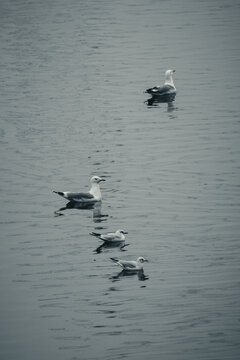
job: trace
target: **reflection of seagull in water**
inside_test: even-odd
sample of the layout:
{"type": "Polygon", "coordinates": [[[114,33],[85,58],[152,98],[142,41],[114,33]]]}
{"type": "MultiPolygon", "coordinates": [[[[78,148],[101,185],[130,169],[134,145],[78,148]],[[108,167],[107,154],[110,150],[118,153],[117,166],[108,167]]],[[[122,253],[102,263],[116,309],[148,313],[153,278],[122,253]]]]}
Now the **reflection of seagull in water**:
{"type": "Polygon", "coordinates": [[[153,96],[144,102],[147,103],[148,106],[159,106],[156,104],[167,103],[167,111],[170,112],[174,110],[173,102],[174,102],[176,94],[169,94],[161,96],[151,95],[153,96]]]}
{"type": "Polygon", "coordinates": [[[171,94],[176,94],[176,88],[173,82],[172,76],[175,71],[176,70],[167,70],[165,74],[165,82],[163,86],[155,86],[146,90],[146,93],[148,93],[154,96],[165,96],[171,94]]]}
{"type": "Polygon", "coordinates": [[[93,176],[90,180],[91,187],[88,193],[82,193],[84,192],[79,193],[75,192],[70,192],[66,191],[64,192],[52,191],[57,194],[72,202],[89,203],[93,203],[99,201],[101,201],[102,198],[99,184],[101,181],[105,181],[106,180],[97,176],[93,176]]]}
{"type": "Polygon", "coordinates": [[[123,270],[128,271],[136,271],[143,270],[143,263],[149,261],[142,257],[138,257],[137,261],[127,261],[121,260],[114,258],[109,258],[116,264],[121,266],[123,270]]]}
{"type": "Polygon", "coordinates": [[[98,222],[105,221],[107,216],[109,215],[103,215],[101,212],[102,203],[101,201],[95,202],[79,202],[71,201],[67,203],[66,206],[62,207],[54,212],[56,216],[61,216],[65,214],[61,213],[62,211],[67,210],[73,209],[82,210],[92,210],[93,212],[93,220],[94,222],[98,222]]]}
{"type": "Polygon", "coordinates": [[[99,253],[103,247],[117,247],[119,246],[121,250],[125,247],[129,245],[130,244],[125,244],[125,234],[127,234],[127,232],[121,229],[119,229],[114,233],[102,234],[94,232],[90,233],[90,235],[94,236],[103,241],[103,244],[99,246],[95,251],[99,253]]]}

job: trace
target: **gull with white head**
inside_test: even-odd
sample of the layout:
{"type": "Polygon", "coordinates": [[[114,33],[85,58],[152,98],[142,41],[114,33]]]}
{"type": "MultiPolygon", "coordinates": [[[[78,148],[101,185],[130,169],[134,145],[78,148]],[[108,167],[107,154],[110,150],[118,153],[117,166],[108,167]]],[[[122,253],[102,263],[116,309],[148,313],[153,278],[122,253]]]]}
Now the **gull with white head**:
{"type": "Polygon", "coordinates": [[[122,250],[127,246],[130,244],[125,244],[125,235],[128,233],[124,230],[120,229],[113,233],[102,234],[94,232],[90,233],[90,235],[94,236],[103,241],[103,243],[95,250],[98,254],[104,248],[108,248],[119,247],[121,251],[122,250]]]}
{"type": "Polygon", "coordinates": [[[63,192],[53,191],[55,193],[72,202],[91,203],[97,202],[102,200],[102,197],[99,184],[100,182],[105,181],[105,179],[98,176],[93,176],[90,180],[90,184],[91,186],[89,192],[85,193],[83,192],[77,193],[79,192],[71,192],[67,191],[63,192]]]}
{"type": "Polygon", "coordinates": [[[102,234],[94,232],[90,233],[90,235],[94,236],[107,243],[113,243],[120,242],[125,240],[125,234],[127,234],[127,232],[121,229],[119,229],[114,233],[102,234]]]}
{"type": "Polygon", "coordinates": [[[138,261],[129,261],[121,260],[114,258],[110,258],[114,263],[121,266],[123,270],[128,271],[135,271],[142,270],[143,268],[143,263],[149,261],[142,257],[138,257],[137,260],[138,261]]]}
{"type": "Polygon", "coordinates": [[[172,69],[165,71],[165,82],[163,86],[155,86],[146,90],[146,93],[148,93],[154,96],[164,96],[169,95],[176,94],[176,88],[173,82],[172,74],[177,70],[170,70],[172,69]]]}

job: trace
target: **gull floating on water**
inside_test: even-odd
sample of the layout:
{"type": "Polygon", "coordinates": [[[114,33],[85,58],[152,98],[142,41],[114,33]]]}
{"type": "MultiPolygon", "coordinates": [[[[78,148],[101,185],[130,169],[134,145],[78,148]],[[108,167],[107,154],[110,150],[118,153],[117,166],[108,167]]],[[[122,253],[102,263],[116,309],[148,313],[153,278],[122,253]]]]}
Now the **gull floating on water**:
{"type": "Polygon", "coordinates": [[[135,271],[142,270],[143,268],[143,263],[149,261],[142,257],[138,257],[137,261],[127,261],[121,260],[114,258],[110,258],[113,262],[121,266],[123,270],[131,271],[135,271]]]}
{"type": "Polygon", "coordinates": [[[109,243],[113,243],[123,241],[125,240],[125,234],[127,234],[127,232],[121,229],[120,229],[113,233],[109,233],[104,235],[104,234],[97,233],[93,232],[89,234],[92,235],[96,237],[105,242],[109,243]]]}
{"type": "Polygon", "coordinates": [[[90,180],[91,187],[88,193],[82,193],[84,192],[79,193],[75,192],[71,192],[67,191],[63,192],[53,191],[55,193],[59,195],[72,202],[76,202],[93,203],[99,201],[101,201],[102,198],[99,184],[101,181],[105,181],[105,179],[97,176],[93,176],[90,180]]]}
{"type": "Polygon", "coordinates": [[[122,250],[127,246],[130,244],[125,244],[125,234],[127,234],[127,232],[123,230],[119,229],[114,233],[102,234],[94,232],[93,232],[89,234],[98,238],[103,241],[103,245],[102,243],[96,250],[97,253],[101,252],[102,248],[119,247],[120,247],[120,250],[122,250]]]}
{"type": "Polygon", "coordinates": [[[155,86],[146,90],[146,93],[148,93],[154,96],[164,96],[172,94],[176,94],[176,88],[173,82],[172,76],[173,74],[176,70],[167,70],[165,73],[165,82],[163,86],[155,86]]]}

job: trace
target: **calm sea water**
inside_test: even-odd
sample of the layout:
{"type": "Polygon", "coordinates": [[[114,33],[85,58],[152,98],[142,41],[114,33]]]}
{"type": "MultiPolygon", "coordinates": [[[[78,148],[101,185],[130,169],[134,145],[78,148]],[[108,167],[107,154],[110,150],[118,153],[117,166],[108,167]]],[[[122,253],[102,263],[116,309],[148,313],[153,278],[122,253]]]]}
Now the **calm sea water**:
{"type": "Polygon", "coordinates": [[[0,267],[1,271],[0,324],[0,358],[4,360],[95,360],[99,359],[162,360],[238,360],[240,355],[239,335],[240,327],[239,236],[240,224],[239,65],[240,46],[239,37],[239,1],[145,0],[68,0],[2,0],[0,7],[0,68],[1,218],[0,267]],[[102,185],[103,205],[95,210],[65,209],[58,217],[54,212],[66,204],[65,200],[52,193],[53,189],[58,190],[87,191],[90,177],[95,174],[107,178],[102,185]],[[165,70],[175,68],[174,79],[178,92],[174,102],[147,104],[146,88],[163,83],[165,70]],[[109,232],[119,228],[128,230],[126,251],[105,248],[99,253],[94,250],[102,243],[88,234],[92,231],[109,232]],[[144,265],[145,279],[135,275],[118,277],[119,269],[108,259],[114,256],[130,260],[142,255],[150,261],[144,265]]]}

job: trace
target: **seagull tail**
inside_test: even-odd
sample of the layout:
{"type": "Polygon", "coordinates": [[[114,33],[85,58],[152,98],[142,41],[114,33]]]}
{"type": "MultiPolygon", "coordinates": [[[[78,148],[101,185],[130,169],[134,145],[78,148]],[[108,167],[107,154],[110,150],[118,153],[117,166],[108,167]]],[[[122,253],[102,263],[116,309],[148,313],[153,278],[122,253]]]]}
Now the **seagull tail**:
{"type": "Polygon", "coordinates": [[[151,96],[154,92],[155,89],[156,91],[156,87],[152,87],[154,88],[149,88],[145,90],[145,93],[151,94],[151,96]]]}
{"type": "Polygon", "coordinates": [[[58,192],[53,190],[53,193],[55,193],[61,196],[64,196],[64,193],[62,192],[58,192]]]}
{"type": "Polygon", "coordinates": [[[100,237],[102,235],[99,233],[92,232],[89,234],[96,237],[100,237]]]}

